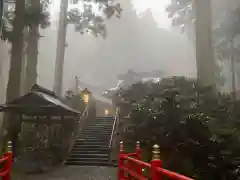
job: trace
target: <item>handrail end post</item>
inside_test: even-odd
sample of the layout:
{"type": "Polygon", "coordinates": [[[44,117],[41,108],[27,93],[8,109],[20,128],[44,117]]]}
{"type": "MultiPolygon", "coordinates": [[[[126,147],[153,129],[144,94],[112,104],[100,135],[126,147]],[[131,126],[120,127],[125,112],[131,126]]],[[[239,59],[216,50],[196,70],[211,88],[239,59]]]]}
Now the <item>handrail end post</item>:
{"type": "MultiPolygon", "coordinates": [[[[136,143],[136,159],[141,160],[141,150],[140,143],[138,140],[136,143]]],[[[142,175],[142,168],[139,164],[138,166],[137,164],[136,171],[138,175],[142,175]]]]}
{"type": "Polygon", "coordinates": [[[121,169],[124,165],[124,161],[123,157],[124,153],[124,145],[122,140],[120,143],[120,147],[118,155],[118,180],[124,179],[124,173],[122,169],[121,169]]]}
{"type": "Polygon", "coordinates": [[[162,178],[160,174],[158,173],[157,168],[162,168],[162,161],[160,159],[160,149],[158,145],[154,145],[153,148],[152,156],[151,167],[151,179],[154,180],[162,180],[162,178]]]}
{"type": "Polygon", "coordinates": [[[8,158],[6,163],[5,168],[7,172],[6,176],[3,177],[3,180],[9,180],[11,179],[10,175],[11,176],[12,163],[13,159],[12,146],[12,142],[10,141],[8,141],[7,146],[7,150],[6,155],[8,158]]]}
{"type": "Polygon", "coordinates": [[[141,160],[141,150],[140,143],[138,140],[136,143],[136,151],[137,159],[140,160],[141,160]]]}

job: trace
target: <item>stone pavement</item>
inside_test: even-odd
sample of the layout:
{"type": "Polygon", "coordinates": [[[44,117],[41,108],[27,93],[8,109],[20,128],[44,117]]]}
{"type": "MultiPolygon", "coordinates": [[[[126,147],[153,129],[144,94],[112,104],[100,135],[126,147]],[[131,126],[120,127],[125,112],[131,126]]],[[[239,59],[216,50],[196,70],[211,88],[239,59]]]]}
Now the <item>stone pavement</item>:
{"type": "Polygon", "coordinates": [[[117,170],[116,168],[108,167],[101,167],[73,166],[62,166],[50,172],[36,174],[20,175],[14,175],[13,180],[116,180],[117,178],[117,170]]]}

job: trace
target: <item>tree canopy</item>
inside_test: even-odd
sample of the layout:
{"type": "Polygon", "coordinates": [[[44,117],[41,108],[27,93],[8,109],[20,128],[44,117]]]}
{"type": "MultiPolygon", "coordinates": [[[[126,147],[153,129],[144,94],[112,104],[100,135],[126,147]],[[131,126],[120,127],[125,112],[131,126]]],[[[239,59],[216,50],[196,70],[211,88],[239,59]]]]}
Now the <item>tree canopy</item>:
{"type": "MultiPolygon", "coordinates": [[[[92,33],[96,36],[102,36],[104,39],[107,35],[106,26],[104,20],[111,18],[115,14],[119,19],[122,11],[120,4],[114,1],[104,0],[94,1],[84,0],[80,0],[82,1],[77,1],[78,5],[81,3],[84,9],[79,9],[79,6],[77,6],[68,10],[68,23],[74,24],[77,32],[78,30],[82,35],[86,32],[92,33]]],[[[50,21],[49,4],[52,3],[48,0],[40,0],[41,5],[40,9],[32,8],[30,1],[26,0],[25,11],[25,17],[24,26],[29,27],[30,31],[33,24],[39,24],[41,28],[45,29],[50,25],[50,21]]],[[[3,24],[3,32],[1,38],[4,40],[12,41],[13,20],[15,16],[15,10],[16,9],[12,8],[5,12],[4,11],[3,24]]]]}

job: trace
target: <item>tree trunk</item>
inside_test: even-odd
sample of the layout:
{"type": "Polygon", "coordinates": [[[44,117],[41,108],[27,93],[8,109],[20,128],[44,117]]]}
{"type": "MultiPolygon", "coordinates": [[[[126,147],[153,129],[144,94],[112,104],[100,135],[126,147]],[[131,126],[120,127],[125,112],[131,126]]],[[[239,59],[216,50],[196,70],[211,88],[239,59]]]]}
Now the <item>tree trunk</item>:
{"type": "MultiPolygon", "coordinates": [[[[6,102],[9,102],[19,97],[20,96],[21,86],[21,77],[22,65],[23,57],[24,37],[23,33],[24,27],[24,22],[25,4],[25,0],[17,0],[15,4],[16,4],[16,14],[15,18],[13,22],[12,43],[11,56],[9,74],[8,81],[6,98],[6,102]]],[[[13,119],[16,117],[10,117],[10,114],[5,113],[7,114],[4,115],[3,128],[4,130],[8,129],[8,138],[9,137],[13,136],[12,135],[13,130],[11,129],[12,125],[10,125],[9,121],[10,118],[13,119]]],[[[7,136],[5,136],[3,143],[3,145],[5,145],[7,140],[7,136]]],[[[7,135],[5,132],[4,135],[7,135]]],[[[12,145],[15,147],[15,144],[12,145]]]]}
{"type": "MultiPolygon", "coordinates": [[[[33,24],[30,29],[29,32],[28,40],[27,53],[27,64],[25,82],[25,92],[27,92],[32,89],[31,88],[33,85],[37,83],[37,72],[38,56],[38,52],[39,34],[39,25],[37,24],[33,24]]],[[[39,10],[40,8],[40,0],[31,0],[31,8],[34,9],[39,10]]]]}
{"type": "Polygon", "coordinates": [[[215,82],[214,66],[215,66],[213,49],[212,42],[212,19],[211,4],[211,0],[195,0],[196,16],[196,49],[197,71],[197,75],[198,79],[202,85],[207,86],[211,86],[215,88],[216,87],[215,82]]]}
{"type": "Polygon", "coordinates": [[[59,23],[58,35],[57,44],[56,59],[55,66],[54,85],[54,92],[60,97],[62,96],[62,92],[63,74],[64,65],[65,49],[66,42],[67,24],[67,14],[68,4],[68,0],[61,0],[60,10],[59,23]]]}
{"type": "Polygon", "coordinates": [[[236,75],[235,63],[234,48],[235,50],[234,41],[234,37],[232,37],[230,43],[230,47],[231,51],[232,51],[230,56],[231,64],[231,73],[232,77],[231,75],[232,81],[232,100],[235,101],[236,99],[236,75]]]}
{"type": "Polygon", "coordinates": [[[13,100],[18,97],[19,97],[20,93],[22,64],[23,56],[24,38],[23,34],[24,26],[24,21],[25,5],[25,1],[23,0],[17,0],[16,3],[16,16],[13,22],[13,36],[11,53],[11,57],[9,73],[8,85],[7,90],[6,101],[8,102],[13,100]]]}

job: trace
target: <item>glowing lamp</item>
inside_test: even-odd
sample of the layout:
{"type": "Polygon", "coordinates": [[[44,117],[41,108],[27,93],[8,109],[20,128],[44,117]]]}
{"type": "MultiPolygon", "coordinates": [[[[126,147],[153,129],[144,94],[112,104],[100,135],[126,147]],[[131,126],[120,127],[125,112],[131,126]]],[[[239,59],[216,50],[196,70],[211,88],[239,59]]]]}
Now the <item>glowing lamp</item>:
{"type": "Polygon", "coordinates": [[[107,115],[109,114],[109,110],[107,109],[105,109],[104,114],[107,115]]]}
{"type": "Polygon", "coordinates": [[[87,88],[86,88],[82,91],[84,103],[87,104],[88,104],[89,100],[89,98],[90,90],[89,92],[87,88]]]}

